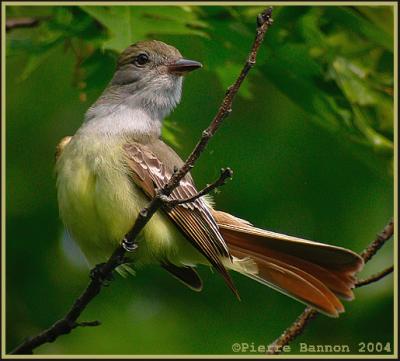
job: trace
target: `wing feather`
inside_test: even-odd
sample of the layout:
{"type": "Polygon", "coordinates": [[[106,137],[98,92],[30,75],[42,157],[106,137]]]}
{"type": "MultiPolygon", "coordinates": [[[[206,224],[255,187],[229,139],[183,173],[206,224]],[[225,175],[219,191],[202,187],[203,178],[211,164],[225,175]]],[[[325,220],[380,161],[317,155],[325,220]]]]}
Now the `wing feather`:
{"type": "MultiPolygon", "coordinates": [[[[179,205],[171,209],[165,208],[165,212],[178,228],[185,236],[207,259],[221,274],[232,291],[238,296],[237,290],[229,274],[223,264],[223,259],[232,259],[227,246],[211,213],[204,200],[200,198],[192,202],[185,204],[179,205]]],[[[168,181],[173,174],[173,170],[168,168],[146,145],[134,142],[129,142],[123,146],[126,156],[126,163],[130,172],[129,172],[135,184],[141,188],[150,199],[155,196],[157,188],[162,188],[168,181]]],[[[173,190],[170,196],[171,199],[176,200],[188,198],[197,194],[197,191],[190,177],[186,176],[181,181],[178,187],[173,190]]]]}

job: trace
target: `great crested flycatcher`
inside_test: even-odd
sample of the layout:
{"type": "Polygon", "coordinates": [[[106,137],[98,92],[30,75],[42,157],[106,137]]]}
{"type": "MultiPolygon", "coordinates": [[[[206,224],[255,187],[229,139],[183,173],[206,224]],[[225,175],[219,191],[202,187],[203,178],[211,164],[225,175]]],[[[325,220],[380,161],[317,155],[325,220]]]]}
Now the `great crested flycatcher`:
{"type": "MultiPolygon", "coordinates": [[[[56,162],[58,199],[61,218],[91,264],[104,262],[132,227],[139,212],[169,179],[175,167],[181,167],[184,161],[160,139],[163,120],[180,101],[183,75],[202,66],[199,62],[184,59],[176,48],[159,41],[141,41],[130,46],[120,55],[114,76],[102,95],[87,111],[84,122],[74,136],[64,138],[58,146],[56,162]]],[[[346,249],[305,240],[260,229],[241,219],[217,210],[203,197],[193,202],[158,211],[145,226],[137,240],[138,249],[129,256],[136,267],[151,263],[159,264],[186,285],[200,292],[203,284],[194,267],[199,264],[211,265],[218,270],[230,288],[239,295],[227,270],[233,270],[286,294],[308,305],[327,315],[335,317],[345,310],[338,298],[353,299],[354,274],[362,268],[363,260],[355,253],[346,249]]],[[[197,193],[192,177],[188,174],[170,196],[175,199],[187,198],[197,193]]]]}

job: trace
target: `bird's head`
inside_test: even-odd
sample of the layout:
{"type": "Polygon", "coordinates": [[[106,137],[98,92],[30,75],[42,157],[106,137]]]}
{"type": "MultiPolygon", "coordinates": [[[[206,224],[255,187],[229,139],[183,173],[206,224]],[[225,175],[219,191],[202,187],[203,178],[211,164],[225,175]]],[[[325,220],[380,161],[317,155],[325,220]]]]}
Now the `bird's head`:
{"type": "Polygon", "coordinates": [[[128,97],[132,95],[135,99],[140,98],[144,104],[148,103],[149,106],[158,106],[172,109],[179,101],[181,96],[182,80],[182,76],[191,71],[202,67],[202,64],[196,61],[184,59],[179,51],[174,47],[159,41],[152,40],[150,41],[141,41],[130,46],[122,52],[118,59],[116,71],[110,85],[114,88],[118,88],[120,93],[124,94],[128,97]]]}

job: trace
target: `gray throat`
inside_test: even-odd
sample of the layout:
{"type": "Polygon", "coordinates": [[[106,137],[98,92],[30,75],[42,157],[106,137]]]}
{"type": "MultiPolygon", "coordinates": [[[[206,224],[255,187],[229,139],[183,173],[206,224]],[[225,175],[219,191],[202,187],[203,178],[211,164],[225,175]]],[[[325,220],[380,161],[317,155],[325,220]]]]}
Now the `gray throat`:
{"type": "Polygon", "coordinates": [[[114,135],[126,135],[134,138],[141,139],[144,137],[157,138],[161,137],[161,129],[163,121],[180,101],[182,80],[180,79],[172,90],[164,89],[159,89],[155,91],[149,86],[143,88],[140,92],[126,87],[116,86],[111,84],[100,97],[88,110],[85,115],[85,120],[78,132],[80,134],[102,134],[111,136],[114,135]]]}

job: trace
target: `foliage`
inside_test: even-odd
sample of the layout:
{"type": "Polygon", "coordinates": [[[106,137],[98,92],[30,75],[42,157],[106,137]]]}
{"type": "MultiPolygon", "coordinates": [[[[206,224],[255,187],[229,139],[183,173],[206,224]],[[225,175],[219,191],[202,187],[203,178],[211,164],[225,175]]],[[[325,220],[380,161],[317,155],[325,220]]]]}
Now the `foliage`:
{"type": "MultiPolygon", "coordinates": [[[[254,71],[241,89],[231,116],[193,172],[199,187],[215,178],[220,167],[231,166],[236,177],[215,196],[219,207],[271,230],[342,245],[360,252],[393,214],[393,9],[388,6],[279,6],[274,9],[275,23],[268,32],[254,71]]],[[[182,103],[166,122],[163,135],[184,157],[193,147],[193,142],[211,119],[227,86],[233,81],[248,52],[260,7],[184,6],[6,6],[6,17],[33,16],[43,19],[37,27],[7,32],[7,125],[6,129],[7,153],[7,346],[9,350],[24,337],[46,327],[62,314],[86,283],[88,270],[81,255],[69,238],[62,233],[59,221],[52,172],[54,147],[61,137],[72,134],[80,124],[85,110],[103,90],[113,73],[117,53],[136,40],[155,38],[174,45],[187,57],[202,61],[204,68],[186,78],[182,103]]],[[[303,306],[273,291],[235,275],[243,302],[237,303],[217,276],[200,269],[206,288],[200,295],[185,289],[156,267],[140,270],[134,280],[116,279],[84,316],[85,320],[100,319],[104,325],[94,329],[80,329],[39,350],[44,353],[106,353],[110,354],[205,353],[230,353],[233,342],[264,344],[275,339],[300,312],[303,306]]],[[[356,301],[346,304],[347,313],[338,320],[318,318],[300,341],[318,343],[349,343],[355,353],[359,341],[392,341],[393,287],[390,277],[377,285],[356,291],[356,301]]],[[[391,264],[393,256],[388,247],[366,269],[364,276],[391,264]]]]}
{"type": "MultiPolygon", "coordinates": [[[[309,115],[310,120],[332,132],[345,137],[361,146],[369,148],[363,160],[370,162],[369,151],[387,161],[388,171],[392,163],[393,145],[393,15],[391,7],[298,7],[288,6],[275,9],[275,20],[278,25],[269,33],[269,45],[261,56],[259,69],[264,81],[270,81],[284,93],[294,103],[309,115]]],[[[202,47],[213,54],[207,60],[207,68],[214,72],[224,86],[229,85],[242,63],[247,49],[241,45],[253,36],[254,18],[261,8],[255,7],[240,7],[226,8],[220,7],[170,6],[160,7],[93,6],[88,5],[79,7],[54,7],[49,9],[50,19],[42,22],[36,36],[25,39],[11,38],[8,44],[10,53],[23,50],[30,58],[21,74],[21,79],[26,79],[44,60],[54,48],[61,43],[76,56],[75,83],[84,93],[88,88],[99,86],[99,69],[109,69],[110,57],[114,57],[128,45],[142,39],[167,37],[173,35],[179,35],[189,38],[197,38],[202,47]]],[[[248,87],[243,90],[243,96],[252,97],[248,87]]]]}

